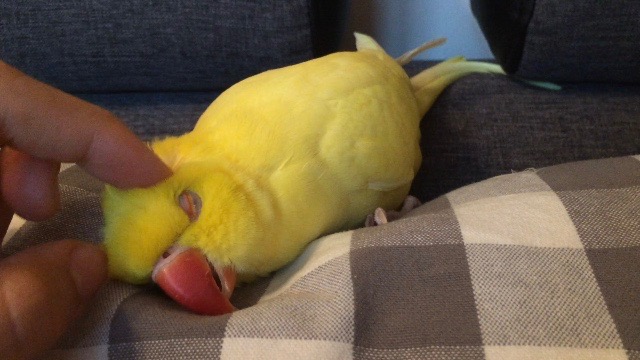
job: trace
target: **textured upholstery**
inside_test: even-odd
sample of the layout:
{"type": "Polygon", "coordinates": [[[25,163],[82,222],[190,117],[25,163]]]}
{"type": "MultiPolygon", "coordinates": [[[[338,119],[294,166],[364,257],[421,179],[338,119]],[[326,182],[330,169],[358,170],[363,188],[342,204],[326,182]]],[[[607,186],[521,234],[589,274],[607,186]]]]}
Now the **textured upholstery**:
{"type": "Polygon", "coordinates": [[[314,0],[268,1],[244,0],[212,0],[142,1],[38,0],[34,1],[0,1],[0,58],[39,79],[70,92],[167,91],[189,91],[219,89],[226,87],[245,77],[264,70],[302,61],[318,53],[335,50],[337,33],[345,1],[323,1],[320,7],[314,0]]]}
{"type": "MultiPolygon", "coordinates": [[[[497,177],[451,192],[412,211],[407,217],[388,224],[334,234],[314,240],[293,263],[269,276],[238,288],[230,301],[240,310],[220,316],[199,316],[184,310],[153,286],[138,286],[112,281],[104,286],[84,314],[43,359],[148,360],[171,359],[197,360],[226,359],[430,359],[434,360],[535,359],[637,359],[640,355],[640,221],[640,157],[623,157],[566,164],[497,177]]],[[[80,238],[89,241],[101,240],[100,194],[101,184],[74,167],[61,174],[61,211],[49,221],[25,223],[3,247],[0,257],[55,238],[80,238]]]]}
{"type": "MultiPolygon", "coordinates": [[[[582,85],[565,85],[562,91],[547,91],[531,87],[501,76],[474,75],[458,81],[445,90],[421,123],[423,159],[422,167],[414,183],[413,194],[424,199],[429,199],[462,186],[497,175],[571,161],[635,154],[640,152],[640,86],[620,86],[604,84],[582,85]]],[[[426,64],[412,64],[411,69],[416,70],[426,64]]]]}

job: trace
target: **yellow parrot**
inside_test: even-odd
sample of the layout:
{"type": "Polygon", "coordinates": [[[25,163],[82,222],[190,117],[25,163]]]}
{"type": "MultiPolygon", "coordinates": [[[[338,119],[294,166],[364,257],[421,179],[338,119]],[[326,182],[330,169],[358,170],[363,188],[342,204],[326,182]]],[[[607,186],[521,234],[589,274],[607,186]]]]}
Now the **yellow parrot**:
{"type": "Polygon", "coordinates": [[[153,187],[125,190],[107,186],[103,195],[105,249],[108,255],[110,276],[136,285],[154,280],[168,295],[187,308],[198,313],[213,315],[233,311],[229,298],[237,282],[247,282],[258,276],[265,276],[292,261],[308,243],[322,235],[359,226],[376,209],[397,209],[403,202],[421,162],[419,122],[445,87],[460,77],[475,72],[504,73],[498,65],[455,58],[440,63],[409,79],[402,67],[420,52],[441,44],[443,39],[428,43],[396,59],[389,56],[371,37],[356,33],[357,51],[336,53],[294,65],[264,72],[241,81],[224,92],[206,109],[191,132],[151,143],[152,150],[174,171],[170,178],[153,187]]]}

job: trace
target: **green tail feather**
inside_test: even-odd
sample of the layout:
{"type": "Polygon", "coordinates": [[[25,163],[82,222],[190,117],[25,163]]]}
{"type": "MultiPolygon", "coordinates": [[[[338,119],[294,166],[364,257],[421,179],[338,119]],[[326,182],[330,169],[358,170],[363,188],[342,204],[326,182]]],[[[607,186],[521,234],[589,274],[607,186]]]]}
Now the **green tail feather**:
{"type": "Polygon", "coordinates": [[[512,76],[512,78],[534,87],[546,90],[553,91],[558,91],[562,90],[562,86],[559,85],[551,82],[534,80],[530,80],[522,78],[516,76],[512,76]]]}
{"type": "Polygon", "coordinates": [[[423,71],[411,78],[411,83],[414,89],[414,93],[416,97],[421,115],[427,114],[426,113],[443,90],[452,83],[460,78],[473,73],[488,73],[505,75],[504,70],[497,64],[482,62],[468,61],[461,57],[455,57],[442,62],[434,66],[423,71]]]}

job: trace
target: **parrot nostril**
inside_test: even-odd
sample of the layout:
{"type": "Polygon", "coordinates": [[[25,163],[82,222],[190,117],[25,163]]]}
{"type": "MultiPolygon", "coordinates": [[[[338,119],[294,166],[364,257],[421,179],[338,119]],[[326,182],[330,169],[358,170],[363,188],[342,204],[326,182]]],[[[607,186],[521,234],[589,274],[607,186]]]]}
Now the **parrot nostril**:
{"type": "Polygon", "coordinates": [[[162,254],[160,260],[166,259],[170,257],[171,255],[175,253],[179,253],[183,252],[185,248],[175,245],[173,245],[165,250],[162,254]]]}

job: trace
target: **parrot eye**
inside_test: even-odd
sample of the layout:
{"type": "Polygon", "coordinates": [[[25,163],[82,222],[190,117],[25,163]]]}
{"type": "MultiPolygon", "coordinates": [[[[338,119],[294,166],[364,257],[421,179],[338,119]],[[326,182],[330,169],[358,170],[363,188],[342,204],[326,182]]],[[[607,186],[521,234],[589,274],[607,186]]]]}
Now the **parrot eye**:
{"type": "Polygon", "coordinates": [[[202,207],[202,201],[199,195],[194,192],[189,190],[185,190],[179,195],[178,200],[179,205],[184,211],[187,215],[191,222],[193,222],[197,220],[200,214],[202,207]]]}

